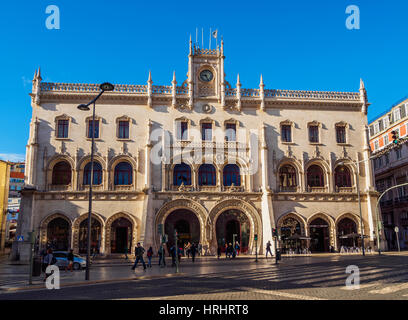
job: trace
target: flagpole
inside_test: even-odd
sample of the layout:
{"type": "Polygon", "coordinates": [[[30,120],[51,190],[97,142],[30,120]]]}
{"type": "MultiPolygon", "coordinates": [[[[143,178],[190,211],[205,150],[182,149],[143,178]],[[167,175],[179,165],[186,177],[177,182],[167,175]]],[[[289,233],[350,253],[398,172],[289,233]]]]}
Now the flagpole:
{"type": "Polygon", "coordinates": [[[196,43],[198,46],[198,28],[196,28],[196,43]]]}
{"type": "Polygon", "coordinates": [[[203,38],[204,40],[203,33],[203,27],[202,29],[202,49],[204,49],[204,41],[203,38]]]}
{"type": "Polygon", "coordinates": [[[210,27],[210,31],[209,44],[209,48],[211,51],[211,40],[212,36],[211,29],[210,27]]]}

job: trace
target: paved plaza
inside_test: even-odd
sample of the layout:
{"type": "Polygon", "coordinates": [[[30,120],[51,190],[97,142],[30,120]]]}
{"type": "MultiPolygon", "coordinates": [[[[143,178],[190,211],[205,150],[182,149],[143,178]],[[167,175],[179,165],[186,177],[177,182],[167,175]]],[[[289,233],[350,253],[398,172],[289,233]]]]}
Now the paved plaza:
{"type": "Polygon", "coordinates": [[[328,255],[305,257],[284,257],[277,266],[274,259],[265,260],[262,256],[256,264],[254,257],[231,260],[208,257],[199,258],[194,264],[189,260],[183,258],[178,275],[172,267],[159,268],[155,259],[154,266],[145,272],[140,265],[135,271],[130,270],[131,262],[120,261],[101,261],[92,267],[90,284],[84,284],[84,271],[69,273],[61,272],[61,290],[47,290],[40,279],[35,279],[31,288],[27,286],[27,266],[13,266],[2,263],[0,270],[0,300],[11,299],[113,299],[126,300],[141,299],[164,300],[329,300],[338,299],[357,300],[361,299],[388,300],[408,300],[408,272],[407,268],[408,254],[372,254],[365,257],[354,255],[328,255]],[[351,290],[345,285],[347,277],[346,268],[351,265],[358,266],[360,273],[360,288],[351,290]]]}

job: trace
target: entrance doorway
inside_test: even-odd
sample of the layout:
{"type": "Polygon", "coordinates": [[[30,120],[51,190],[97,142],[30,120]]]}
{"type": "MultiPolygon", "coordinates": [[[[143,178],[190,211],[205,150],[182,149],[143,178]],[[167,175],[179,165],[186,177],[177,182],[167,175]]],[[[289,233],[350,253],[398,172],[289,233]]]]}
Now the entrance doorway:
{"type": "Polygon", "coordinates": [[[311,246],[311,251],[314,252],[328,252],[329,250],[329,227],[328,223],[324,220],[320,218],[317,218],[311,222],[309,228],[310,228],[311,246]]]}
{"type": "MultiPolygon", "coordinates": [[[[93,218],[91,218],[91,251],[98,253],[100,253],[101,239],[101,224],[97,219],[93,218]]],[[[80,224],[79,229],[79,253],[82,254],[87,253],[88,223],[88,219],[84,219],[80,224]]]]}
{"type": "Polygon", "coordinates": [[[340,251],[341,246],[349,247],[353,247],[357,245],[358,238],[356,241],[357,229],[357,227],[355,222],[349,218],[343,218],[338,224],[337,230],[339,249],[340,251]],[[350,237],[345,237],[348,236],[350,237]]]}
{"type": "Polygon", "coordinates": [[[127,218],[122,217],[117,219],[112,223],[111,228],[111,253],[125,253],[126,251],[129,253],[131,252],[132,236],[132,224],[127,218]]]}
{"type": "Polygon", "coordinates": [[[246,215],[242,212],[238,210],[227,210],[221,214],[217,219],[216,224],[216,232],[217,244],[221,249],[222,252],[225,252],[226,246],[230,243],[234,245],[234,240],[238,242],[240,246],[242,254],[248,251],[250,231],[250,224],[248,219],[246,215]]]}
{"type": "Polygon", "coordinates": [[[54,250],[63,251],[68,251],[69,241],[70,227],[68,221],[62,218],[58,217],[49,222],[47,228],[47,245],[50,245],[54,250]]]}
{"type": "Polygon", "coordinates": [[[175,244],[174,231],[177,230],[178,238],[178,247],[183,248],[185,244],[190,243],[200,243],[200,224],[198,219],[194,212],[184,209],[176,210],[169,214],[165,221],[165,233],[168,237],[168,244],[169,248],[175,244]]]}

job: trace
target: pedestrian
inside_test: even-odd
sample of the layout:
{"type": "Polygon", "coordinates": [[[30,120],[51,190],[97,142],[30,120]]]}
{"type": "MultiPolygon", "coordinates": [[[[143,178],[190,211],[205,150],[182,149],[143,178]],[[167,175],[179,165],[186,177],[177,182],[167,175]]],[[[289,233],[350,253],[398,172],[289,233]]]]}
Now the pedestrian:
{"type": "Polygon", "coordinates": [[[145,249],[139,244],[141,243],[137,243],[137,245],[135,249],[135,262],[131,269],[134,270],[137,266],[138,262],[141,261],[143,265],[144,271],[146,271],[146,265],[143,258],[143,253],[144,255],[145,249]]]}
{"type": "Polygon", "coordinates": [[[198,243],[198,253],[201,257],[202,253],[202,244],[200,243],[198,243]]]}
{"type": "Polygon", "coordinates": [[[51,274],[52,273],[47,273],[46,270],[49,265],[53,265],[56,264],[57,261],[54,255],[53,256],[53,251],[50,247],[47,251],[47,253],[44,258],[43,261],[42,266],[42,270],[45,274],[44,282],[51,274]]]}
{"type": "Polygon", "coordinates": [[[196,244],[193,243],[190,247],[190,252],[192,257],[192,261],[193,263],[195,262],[195,258],[197,250],[196,244]]]}
{"type": "Polygon", "coordinates": [[[169,251],[172,259],[172,267],[176,266],[176,257],[177,253],[176,252],[176,248],[174,244],[173,247],[172,245],[169,251]]]}
{"type": "Polygon", "coordinates": [[[237,240],[235,243],[235,249],[236,255],[239,255],[240,250],[240,246],[237,240]]]}
{"type": "Polygon", "coordinates": [[[67,255],[68,264],[66,268],[65,267],[65,271],[68,271],[69,268],[72,273],[73,271],[73,269],[74,257],[73,251],[74,250],[70,249],[68,254],[67,255]]]}
{"type": "Polygon", "coordinates": [[[160,266],[163,267],[166,265],[165,260],[165,250],[163,246],[160,246],[159,251],[158,249],[159,262],[159,266],[160,266]],[[162,266],[162,262],[163,262],[163,266],[162,266]]]}
{"type": "Polygon", "coordinates": [[[271,243],[269,240],[266,245],[266,259],[268,255],[268,251],[270,254],[272,258],[273,256],[271,249],[271,243]]]}
{"type": "Polygon", "coordinates": [[[153,254],[153,250],[151,246],[150,246],[147,252],[148,262],[148,267],[150,268],[152,267],[151,262],[153,254]]]}
{"type": "Polygon", "coordinates": [[[221,246],[218,246],[217,252],[217,256],[219,260],[220,259],[221,253],[221,246]]]}
{"type": "Polygon", "coordinates": [[[229,257],[231,259],[233,255],[233,249],[234,251],[232,244],[233,243],[229,243],[227,249],[227,257],[229,257]]]}
{"type": "Polygon", "coordinates": [[[181,263],[182,249],[180,246],[178,249],[178,263],[180,264],[181,263]]]}

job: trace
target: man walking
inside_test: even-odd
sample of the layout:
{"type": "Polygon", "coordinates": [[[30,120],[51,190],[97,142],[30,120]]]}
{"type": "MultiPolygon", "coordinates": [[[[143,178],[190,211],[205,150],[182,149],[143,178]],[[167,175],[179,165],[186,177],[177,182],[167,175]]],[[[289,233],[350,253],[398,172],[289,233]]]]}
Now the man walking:
{"type": "Polygon", "coordinates": [[[159,259],[159,266],[164,267],[166,266],[165,257],[165,248],[164,250],[163,246],[160,246],[158,253],[159,259]],[[163,261],[163,266],[162,264],[163,261]]]}
{"type": "Polygon", "coordinates": [[[73,272],[73,268],[74,258],[73,250],[71,248],[69,252],[67,255],[68,264],[66,268],[65,267],[65,271],[68,271],[69,268],[71,272],[73,272]]]}
{"type": "Polygon", "coordinates": [[[146,265],[143,258],[143,253],[144,255],[145,249],[139,244],[141,243],[137,243],[137,247],[135,249],[135,255],[136,259],[134,264],[131,269],[134,270],[137,266],[138,262],[141,261],[143,265],[144,271],[146,271],[146,265]]]}
{"type": "Polygon", "coordinates": [[[192,257],[192,261],[193,263],[195,262],[195,258],[197,251],[197,249],[196,244],[193,243],[190,247],[190,252],[192,257]]]}
{"type": "Polygon", "coordinates": [[[268,255],[268,251],[270,254],[272,258],[273,256],[271,249],[271,243],[269,240],[266,245],[266,259],[268,255]]]}

